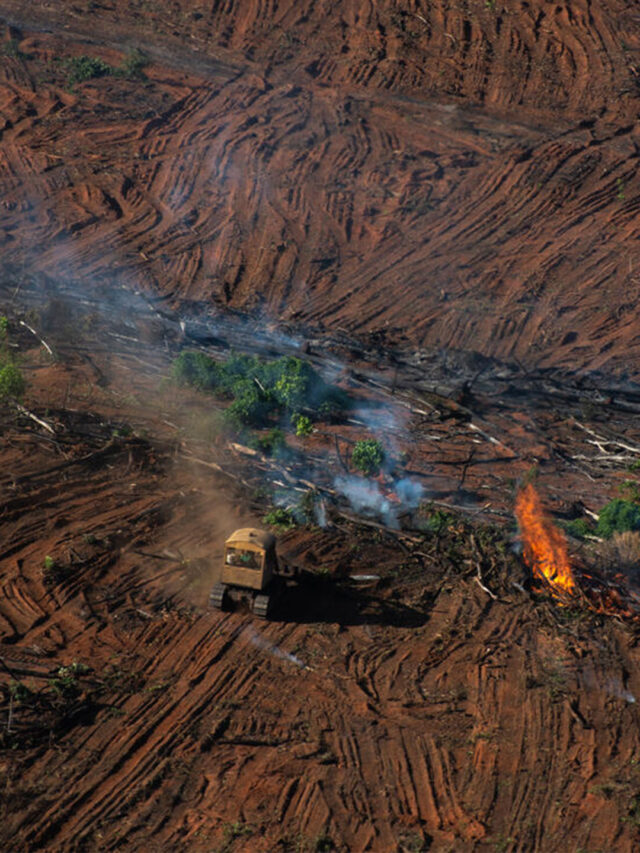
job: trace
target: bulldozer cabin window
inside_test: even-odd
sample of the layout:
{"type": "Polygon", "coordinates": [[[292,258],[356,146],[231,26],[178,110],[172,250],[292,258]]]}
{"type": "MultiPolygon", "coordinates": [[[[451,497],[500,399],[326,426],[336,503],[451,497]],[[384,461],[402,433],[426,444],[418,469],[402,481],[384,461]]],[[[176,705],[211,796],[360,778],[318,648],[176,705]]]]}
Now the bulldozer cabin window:
{"type": "Polygon", "coordinates": [[[232,548],[228,548],[226,555],[226,564],[229,565],[253,569],[262,569],[262,555],[258,552],[247,550],[232,548]]]}

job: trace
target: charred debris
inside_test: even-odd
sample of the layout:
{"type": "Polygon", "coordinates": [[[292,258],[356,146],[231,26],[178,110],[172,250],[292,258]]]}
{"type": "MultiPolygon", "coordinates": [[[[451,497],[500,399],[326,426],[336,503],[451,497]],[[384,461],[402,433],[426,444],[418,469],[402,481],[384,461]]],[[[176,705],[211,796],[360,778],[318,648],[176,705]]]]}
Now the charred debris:
{"type": "MultiPolygon", "coordinates": [[[[102,366],[105,355],[122,358],[162,387],[181,353],[194,353],[221,365],[240,352],[250,365],[295,362],[322,392],[314,403],[339,402],[319,413],[300,400],[270,412],[269,430],[290,431],[292,414],[313,420],[314,434],[308,443],[294,440],[288,448],[247,440],[247,431],[221,429],[214,442],[193,441],[185,430],[155,415],[170,428],[160,440],[123,421],[106,421],[97,412],[80,414],[69,408],[38,407],[17,399],[7,399],[3,414],[4,429],[18,425],[37,439],[51,442],[63,459],[51,471],[70,465],[93,465],[115,453],[149,454],[160,467],[163,459],[203,468],[243,489],[257,512],[274,505],[264,520],[293,540],[300,525],[325,537],[329,530],[356,539],[362,535],[392,542],[400,557],[394,575],[408,582],[437,565],[442,585],[455,576],[469,577],[492,599],[525,593],[537,574],[530,558],[524,566],[512,510],[519,484],[535,465],[579,478],[584,492],[558,496],[554,512],[570,520],[588,509],[589,489],[597,493],[596,504],[640,457],[640,436],[635,436],[634,417],[640,407],[640,385],[629,377],[579,376],[497,362],[475,353],[423,352],[383,335],[356,335],[346,331],[295,330],[242,314],[204,315],[204,306],[182,306],[178,315],[163,302],[124,288],[89,287],[8,273],[1,287],[10,334],[6,346],[17,353],[39,347],[45,359],[69,359],[90,365],[98,387],[110,382],[102,366]],[[354,498],[352,454],[357,434],[383,441],[387,461],[356,483],[362,494],[354,498]],[[417,459],[410,446],[417,441],[433,447],[432,457],[417,459]],[[527,436],[507,427],[528,420],[535,425],[527,436]],[[531,433],[546,451],[539,460],[530,448],[531,433]],[[482,485],[482,472],[473,478],[472,469],[488,469],[491,489],[482,485]],[[446,459],[447,443],[455,447],[455,459],[446,459]]],[[[625,581],[602,580],[596,611],[635,619],[636,602],[630,602],[625,581]]],[[[245,380],[266,397],[268,392],[256,371],[245,380]]],[[[20,476],[13,478],[13,489],[21,488],[20,476]]]]}

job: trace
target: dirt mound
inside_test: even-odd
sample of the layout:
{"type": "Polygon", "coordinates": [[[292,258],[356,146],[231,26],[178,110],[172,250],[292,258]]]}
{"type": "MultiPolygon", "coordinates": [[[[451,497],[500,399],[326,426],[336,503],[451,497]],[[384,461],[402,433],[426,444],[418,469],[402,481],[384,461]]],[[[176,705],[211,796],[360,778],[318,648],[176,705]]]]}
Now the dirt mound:
{"type": "MultiPolygon", "coordinates": [[[[611,0],[595,9],[587,2],[553,7],[545,3],[405,4],[386,9],[358,3],[215,4],[211,10],[196,4],[114,4],[64,5],[65,13],[35,5],[25,26],[40,22],[59,34],[14,31],[1,71],[3,117],[1,237],[4,257],[45,271],[144,287],[179,303],[238,307],[316,325],[383,332],[387,341],[467,349],[531,364],[635,371],[638,342],[635,313],[638,276],[633,246],[637,236],[637,59],[640,48],[640,22],[632,4],[611,0]],[[71,85],[67,60],[86,53],[119,67],[124,47],[145,49],[153,62],[143,71],[148,78],[103,76],[71,85]]],[[[20,4],[5,2],[6,17],[20,24],[20,4]]]]}

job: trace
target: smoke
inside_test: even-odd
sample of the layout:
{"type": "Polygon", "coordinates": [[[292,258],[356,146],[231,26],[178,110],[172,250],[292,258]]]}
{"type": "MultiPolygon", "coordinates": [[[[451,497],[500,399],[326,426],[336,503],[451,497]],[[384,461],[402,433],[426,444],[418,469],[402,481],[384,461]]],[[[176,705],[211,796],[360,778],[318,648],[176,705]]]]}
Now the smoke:
{"type": "Polygon", "coordinates": [[[409,478],[403,478],[395,482],[394,489],[404,507],[409,510],[413,510],[418,508],[423,497],[424,491],[422,484],[409,478]]]}
{"type": "Polygon", "coordinates": [[[383,516],[389,515],[391,511],[391,502],[383,496],[377,481],[368,480],[355,475],[337,476],[334,481],[334,487],[345,496],[355,511],[383,516]]]}
{"type": "MultiPolygon", "coordinates": [[[[397,439],[407,436],[406,422],[409,416],[408,410],[404,409],[400,412],[395,411],[391,406],[375,407],[369,405],[358,408],[354,412],[354,417],[363,423],[366,427],[376,438],[382,442],[386,450],[396,454],[401,449],[397,439]]],[[[395,461],[387,455],[383,468],[388,471],[392,469],[395,461]]]]}
{"type": "Polygon", "coordinates": [[[321,528],[325,528],[327,524],[327,519],[326,504],[323,498],[320,498],[318,501],[314,502],[314,519],[317,525],[321,528]]]}
{"type": "Polygon", "coordinates": [[[243,633],[247,636],[249,642],[257,648],[265,651],[277,659],[289,662],[300,668],[304,668],[305,664],[296,656],[279,648],[278,646],[268,641],[257,629],[253,624],[248,624],[243,633]]]}
{"type": "Polygon", "coordinates": [[[637,700],[635,696],[628,690],[624,686],[621,680],[611,675],[606,677],[602,680],[597,677],[594,669],[590,667],[582,670],[582,675],[586,686],[590,689],[604,689],[607,694],[623,700],[630,704],[635,704],[637,700]]]}
{"type": "Polygon", "coordinates": [[[356,513],[381,518],[387,526],[397,529],[401,528],[399,518],[402,514],[417,509],[423,497],[424,489],[419,482],[404,478],[391,482],[389,495],[384,494],[380,485],[376,480],[366,479],[356,475],[337,476],[334,481],[334,486],[349,502],[356,513]]]}

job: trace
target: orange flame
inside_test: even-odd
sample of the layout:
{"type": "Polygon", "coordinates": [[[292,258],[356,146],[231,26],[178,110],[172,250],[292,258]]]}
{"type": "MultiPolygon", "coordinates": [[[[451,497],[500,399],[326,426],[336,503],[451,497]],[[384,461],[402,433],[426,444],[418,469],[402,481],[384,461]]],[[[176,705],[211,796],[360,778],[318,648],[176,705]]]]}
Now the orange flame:
{"type": "Polygon", "coordinates": [[[556,527],[544,512],[538,495],[532,484],[527,484],[519,493],[516,502],[516,515],[519,523],[524,545],[524,558],[531,569],[535,578],[545,581],[553,593],[574,593],[576,586],[568,556],[566,539],[561,530],[556,527]]]}

